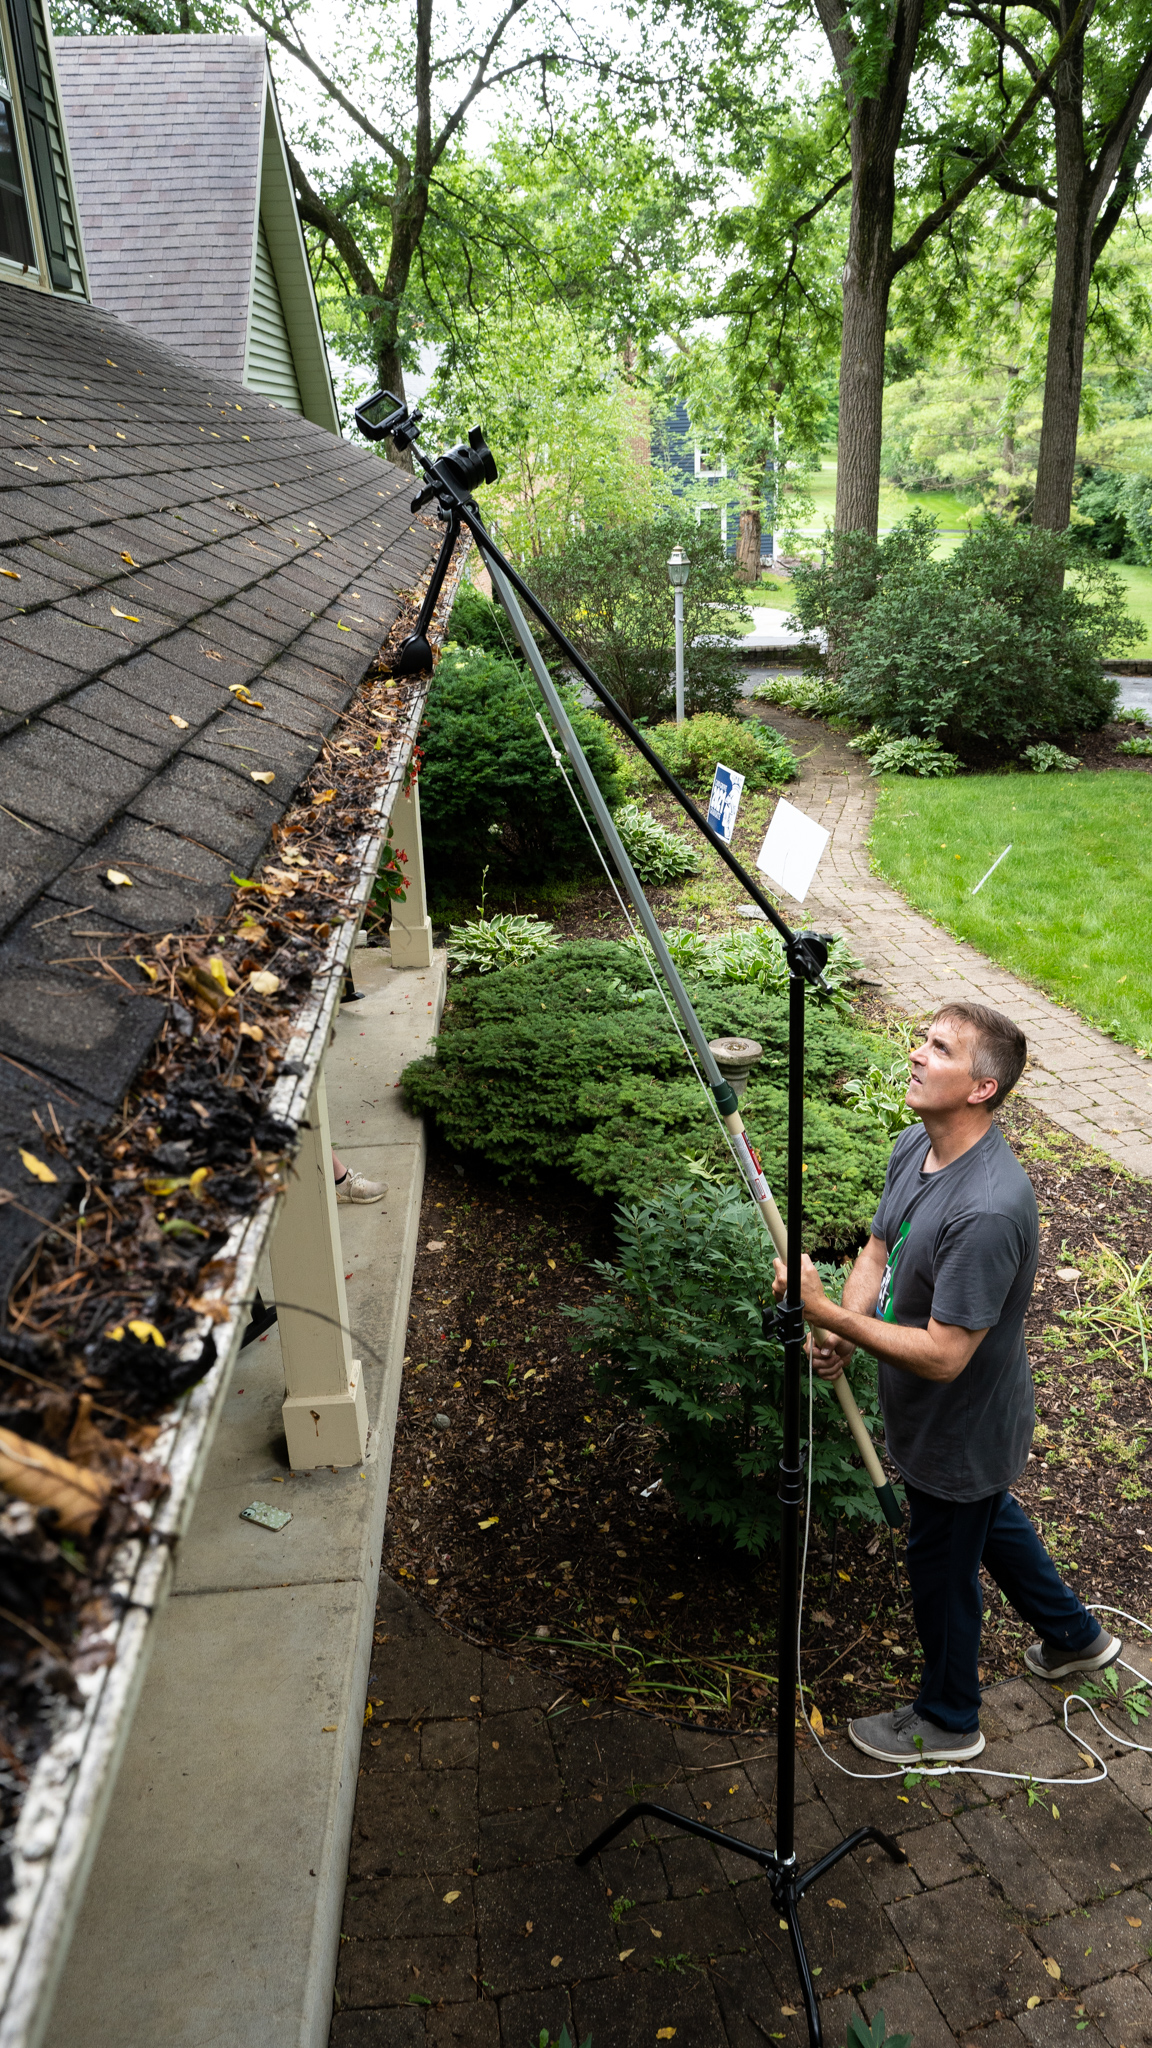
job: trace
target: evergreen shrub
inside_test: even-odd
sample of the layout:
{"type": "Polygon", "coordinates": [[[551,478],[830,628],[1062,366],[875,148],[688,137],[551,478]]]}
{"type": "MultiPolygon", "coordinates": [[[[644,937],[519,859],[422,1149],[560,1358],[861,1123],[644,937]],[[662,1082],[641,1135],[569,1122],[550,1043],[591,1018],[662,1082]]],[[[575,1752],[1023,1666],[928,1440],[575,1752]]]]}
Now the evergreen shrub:
{"type": "Polygon", "coordinates": [[[471,582],[465,579],[458,588],[448,626],[449,644],[459,648],[476,647],[499,658],[521,661],[522,656],[512,628],[502,607],[482,594],[471,582]]]}
{"type": "MultiPolygon", "coordinates": [[[[757,789],[794,780],[797,770],[795,755],[780,735],[758,720],[731,717],[716,713],[703,713],[686,719],[681,726],[670,720],[654,727],[645,736],[677,779],[692,793],[705,796],[710,791],[715,768],[718,762],[745,776],[748,788],[757,789]]],[[[633,772],[646,787],[660,787],[658,776],[640,756],[633,772]]]]}
{"type": "Polygon", "coordinates": [[[1016,749],[1033,739],[1102,726],[1114,712],[1117,685],[1103,674],[1101,662],[1144,637],[1143,628],[1127,616],[1124,584],[1101,560],[1075,553],[1068,537],[986,516],[945,562],[933,558],[937,523],[919,510],[879,541],[862,532],[833,536],[825,568],[798,568],[794,575],[795,617],[808,631],[821,627],[826,637],[826,664],[845,712],[896,735],[935,739],[956,753],[973,743],[992,742],[1016,749]],[[1075,562],[1076,576],[1066,582],[1063,572],[1075,562]]]}
{"type": "MultiPolygon", "coordinates": [[[[597,1194],[639,1201],[684,1178],[690,1164],[734,1185],[739,1173],[639,949],[625,944],[582,940],[559,946],[532,963],[453,983],[435,1056],[410,1064],[402,1079],[412,1110],[429,1115],[448,1144],[475,1152],[508,1184],[534,1182],[568,1172],[597,1194]]],[[[888,1149],[880,1133],[845,1104],[844,1083],[867,1075],[879,1042],[826,1004],[808,1003],[805,1205],[807,1241],[825,1247],[855,1246],[866,1236],[883,1184],[888,1149]]],[[[687,973],[686,987],[709,1038],[738,1034],[759,1040],[766,1055],[754,1071],[740,1107],[778,1199],[784,1207],[786,1128],[787,992],[745,983],[717,984],[687,973]]]]}
{"type": "MultiPolygon", "coordinates": [[[[721,1531],[739,1550],[760,1556],[779,1535],[778,1464],[782,1446],[783,1350],[775,1335],[765,1332],[765,1314],[773,1307],[774,1246],[745,1194],[696,1183],[684,1182],[643,1203],[622,1207],[617,1216],[618,1259],[594,1266],[606,1290],[573,1315],[597,1358],[591,1373],[599,1391],[618,1393],[663,1435],[667,1448],[662,1477],[687,1520],[721,1531]]],[[[822,1519],[878,1520],[875,1490],[855,1454],[831,1386],[814,1381],[811,1469],[813,1506],[822,1519]]],[[[863,1353],[852,1369],[853,1389],[869,1424],[877,1417],[876,1367],[863,1353]]],[[[821,1267],[825,1288],[837,1301],[843,1288],[844,1268],[821,1267]]]]}
{"type": "MultiPolygon", "coordinates": [[[[420,794],[425,863],[430,887],[457,895],[474,893],[487,866],[496,885],[511,878],[522,885],[567,878],[595,862],[586,830],[551,755],[535,714],[542,700],[522,666],[473,648],[444,653],[437,668],[421,736],[420,794]]],[[[564,693],[568,713],[606,800],[614,808],[623,794],[620,754],[609,727],[569,693],[564,693]]]]}

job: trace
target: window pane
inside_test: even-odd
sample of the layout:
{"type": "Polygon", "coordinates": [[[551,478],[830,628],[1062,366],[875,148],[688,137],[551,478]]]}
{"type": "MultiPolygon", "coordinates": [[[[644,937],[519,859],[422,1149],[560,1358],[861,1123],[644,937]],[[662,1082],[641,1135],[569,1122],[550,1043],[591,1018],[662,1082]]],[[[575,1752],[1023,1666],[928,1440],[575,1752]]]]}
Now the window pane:
{"type": "Polygon", "coordinates": [[[35,260],[17,152],[11,108],[6,99],[0,98],[0,255],[25,266],[33,265],[35,260]]]}

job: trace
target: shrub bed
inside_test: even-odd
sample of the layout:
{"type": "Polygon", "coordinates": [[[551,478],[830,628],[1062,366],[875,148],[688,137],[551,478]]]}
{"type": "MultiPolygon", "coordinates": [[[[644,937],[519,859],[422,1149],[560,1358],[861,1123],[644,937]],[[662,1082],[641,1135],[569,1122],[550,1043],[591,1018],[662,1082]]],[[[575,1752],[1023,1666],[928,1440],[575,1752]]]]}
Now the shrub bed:
{"type": "MultiPolygon", "coordinates": [[[[449,1144],[479,1154],[509,1185],[569,1173],[597,1194],[642,1201],[693,1171],[729,1182],[738,1177],[726,1141],[688,1064],[677,1032],[635,947],[583,940],[558,947],[531,964],[502,970],[455,985],[435,1056],[412,1063],[404,1073],[404,1088],[411,1109],[430,1115],[449,1144]]],[[[851,1077],[863,1081],[879,1050],[878,1042],[832,1009],[811,1002],[807,1029],[806,1210],[809,1240],[827,1248],[854,1245],[866,1234],[883,1182],[888,1148],[877,1126],[845,1103],[843,1087],[851,1077]]],[[[749,984],[720,985],[688,975],[685,984],[709,1038],[737,1034],[758,1039],[766,1054],[750,1081],[741,1108],[783,1208],[786,1117],[787,1000],[783,993],[749,984]]]]}

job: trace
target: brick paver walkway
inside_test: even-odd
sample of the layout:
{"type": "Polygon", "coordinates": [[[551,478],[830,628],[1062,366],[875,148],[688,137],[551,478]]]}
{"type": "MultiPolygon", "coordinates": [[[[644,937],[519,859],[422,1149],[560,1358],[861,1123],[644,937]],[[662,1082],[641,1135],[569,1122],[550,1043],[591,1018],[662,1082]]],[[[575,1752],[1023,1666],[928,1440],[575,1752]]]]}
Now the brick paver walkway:
{"type": "MultiPolygon", "coordinates": [[[[775,1761],[771,1744],[691,1730],[576,1698],[526,1669],[450,1635],[404,1591],[383,1580],[330,2048],[537,2048],[542,2027],[598,2048],[762,2048],[767,2041],[804,2048],[807,2041],[790,1954],[766,1882],[750,1864],[646,1822],[587,1870],[576,1870],[572,1857],[630,1799],[646,1796],[767,1845],[772,1838],[775,1761]]],[[[802,1917],[820,1992],[826,2048],[842,2048],[852,2011],[884,2012],[890,2029],[913,2032],[919,2048],[1147,2048],[1152,2038],[1152,1761],[1101,1742],[1103,1753],[1119,1757],[1110,1782],[1037,1793],[969,1774],[905,1789],[899,1779],[864,1785],[842,1776],[809,1742],[799,1762],[798,1851],[809,1862],[867,1820],[897,1836],[910,1860],[900,1868],[867,1844],[808,1894],[802,1917]]],[[[1081,1755],[1058,1721],[1059,1693],[1023,1677],[991,1688],[982,1707],[989,1769],[1086,1776],[1081,1755]]],[[[867,1769],[844,1743],[835,1753],[867,1769]]]]}
{"type": "Polygon", "coordinates": [[[810,754],[802,766],[797,803],[833,834],[804,910],[806,921],[824,916],[840,928],[894,1000],[915,1015],[955,996],[987,1002],[1016,1018],[1029,1040],[1030,1063],[1020,1091],[1056,1123],[1138,1173],[1152,1174],[1152,1065],[1120,1045],[910,907],[894,888],[871,872],[867,840],[876,790],[865,765],[840,737],[773,707],[756,707],[761,716],[810,754]]]}

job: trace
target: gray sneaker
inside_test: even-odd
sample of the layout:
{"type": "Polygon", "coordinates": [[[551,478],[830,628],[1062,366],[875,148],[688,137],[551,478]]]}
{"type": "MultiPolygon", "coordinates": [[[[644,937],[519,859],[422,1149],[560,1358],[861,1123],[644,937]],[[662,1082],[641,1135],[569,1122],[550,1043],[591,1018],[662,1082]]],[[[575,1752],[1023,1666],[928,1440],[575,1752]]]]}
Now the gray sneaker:
{"type": "Polygon", "coordinates": [[[342,1179],[335,1183],[337,1202],[343,1204],[370,1204],[380,1201],[388,1191],[387,1184],[371,1181],[354,1169],[348,1169],[342,1179]]]}
{"type": "Polygon", "coordinates": [[[907,1705],[892,1712],[848,1722],[848,1733],[853,1744],[865,1754],[882,1762],[913,1767],[920,1763],[961,1762],[978,1756],[986,1745],[982,1731],[952,1731],[919,1714],[913,1705],[907,1705]]]}
{"type": "Polygon", "coordinates": [[[1024,1653],[1025,1664],[1032,1674],[1049,1681],[1055,1682],[1072,1675],[1100,1670],[1113,1663],[1121,1654],[1123,1641],[1102,1628],[1092,1643],[1079,1653],[1070,1653],[1066,1649],[1044,1641],[1032,1644],[1024,1653]]]}

